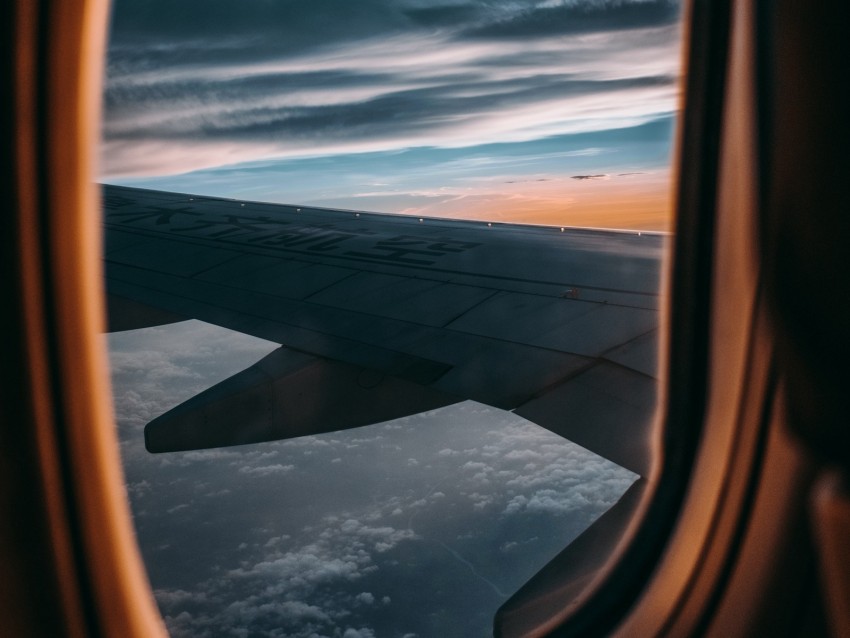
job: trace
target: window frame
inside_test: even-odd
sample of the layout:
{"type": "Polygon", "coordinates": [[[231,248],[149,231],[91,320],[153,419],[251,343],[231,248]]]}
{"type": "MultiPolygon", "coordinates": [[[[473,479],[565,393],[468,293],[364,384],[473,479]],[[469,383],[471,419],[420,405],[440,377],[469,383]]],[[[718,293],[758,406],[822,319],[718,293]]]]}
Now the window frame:
{"type": "MultiPolygon", "coordinates": [[[[22,425],[1,451],[3,464],[22,473],[12,487],[3,487],[4,510],[23,495],[33,502],[19,521],[34,532],[25,547],[38,556],[43,586],[31,579],[31,563],[17,561],[3,573],[24,587],[14,596],[0,595],[0,607],[11,626],[39,627],[31,633],[81,635],[166,636],[136,544],[123,484],[109,397],[105,346],[99,335],[104,316],[97,193],[92,179],[107,18],[107,0],[15,2],[4,28],[10,63],[2,73],[8,110],[3,123],[16,133],[5,153],[10,169],[3,178],[14,203],[14,217],[3,246],[8,266],[2,270],[21,346],[4,350],[7,365],[22,372],[0,401],[2,420],[22,425]],[[28,474],[25,461],[38,465],[28,474]]],[[[603,565],[577,607],[561,617],[555,633],[566,636],[604,633],[684,635],[707,632],[724,604],[724,588],[734,581],[752,510],[772,484],[762,480],[791,446],[776,431],[778,389],[757,267],[748,251],[754,246],[757,166],[753,141],[754,1],[694,0],[686,12],[689,29],[685,108],[680,127],[678,216],[673,265],[668,274],[669,305],[665,357],[667,369],[659,421],[659,454],[649,493],[619,550],[603,565]],[[746,396],[730,391],[723,359],[732,355],[749,384],[746,396]],[[726,290],[738,286],[749,298],[742,309],[726,290]],[[740,173],[719,170],[728,160],[741,169],[740,173]]],[[[805,490],[804,461],[792,458],[788,476],[796,498],[805,490]]],[[[20,538],[0,537],[1,557],[20,552],[20,538]]]]}

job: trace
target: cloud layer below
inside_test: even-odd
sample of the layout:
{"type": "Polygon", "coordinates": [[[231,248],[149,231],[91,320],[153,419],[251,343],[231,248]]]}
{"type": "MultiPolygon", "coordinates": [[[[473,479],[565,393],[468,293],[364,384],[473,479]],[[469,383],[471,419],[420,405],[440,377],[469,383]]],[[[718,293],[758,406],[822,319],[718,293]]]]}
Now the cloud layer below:
{"type": "Polygon", "coordinates": [[[511,414],[469,402],[392,422],[326,435],[224,449],[156,455],[143,451],[142,427],[147,421],[202,388],[246,366],[273,345],[194,321],[110,336],[114,392],[128,488],[139,540],[157,600],[172,636],[290,636],[295,637],[456,636],[465,638],[490,635],[493,612],[510,594],[619,498],[635,478],[630,472],[511,414]]]}

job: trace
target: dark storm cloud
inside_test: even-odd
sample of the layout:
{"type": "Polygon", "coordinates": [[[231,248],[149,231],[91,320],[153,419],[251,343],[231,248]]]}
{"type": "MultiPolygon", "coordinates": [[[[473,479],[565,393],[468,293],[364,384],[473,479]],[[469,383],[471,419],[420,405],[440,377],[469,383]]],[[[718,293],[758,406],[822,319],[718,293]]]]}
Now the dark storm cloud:
{"type": "Polygon", "coordinates": [[[677,6],[667,0],[567,3],[466,0],[434,6],[419,0],[391,0],[291,2],[219,0],[211,2],[116,1],[107,69],[104,133],[104,173],[113,175],[166,174],[266,157],[400,149],[413,146],[462,146],[494,141],[523,141],[568,132],[634,125],[668,113],[674,109],[677,29],[669,24],[677,6]],[[607,106],[596,97],[609,96],[607,106]],[[575,35],[592,34],[589,41],[575,35]]]}

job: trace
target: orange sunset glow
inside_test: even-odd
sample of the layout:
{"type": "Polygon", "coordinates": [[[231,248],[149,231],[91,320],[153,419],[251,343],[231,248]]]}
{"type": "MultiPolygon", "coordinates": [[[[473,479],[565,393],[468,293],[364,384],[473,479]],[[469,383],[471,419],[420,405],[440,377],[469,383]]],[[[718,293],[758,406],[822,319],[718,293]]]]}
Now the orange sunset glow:
{"type": "Polygon", "coordinates": [[[668,169],[642,173],[534,180],[500,184],[499,188],[466,189],[455,196],[433,204],[404,210],[405,214],[513,223],[657,231],[672,231],[672,194],[668,169]]]}

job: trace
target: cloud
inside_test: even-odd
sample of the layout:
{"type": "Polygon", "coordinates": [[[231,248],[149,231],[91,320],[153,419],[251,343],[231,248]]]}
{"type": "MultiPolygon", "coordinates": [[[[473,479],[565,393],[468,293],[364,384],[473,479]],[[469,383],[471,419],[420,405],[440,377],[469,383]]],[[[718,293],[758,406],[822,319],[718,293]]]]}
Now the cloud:
{"type": "MultiPolygon", "coordinates": [[[[277,635],[276,631],[283,630],[283,635],[306,638],[312,635],[374,636],[373,630],[363,626],[356,628],[347,625],[353,607],[373,607],[378,599],[372,591],[345,590],[347,585],[360,581],[377,570],[374,557],[416,537],[412,532],[387,526],[371,526],[357,519],[332,517],[325,518],[325,527],[312,542],[296,547],[283,548],[284,537],[272,537],[263,545],[267,555],[259,562],[247,562],[222,576],[199,583],[196,591],[161,588],[155,591],[157,600],[163,610],[168,628],[172,633],[191,632],[195,635],[243,629],[253,635],[277,635]]],[[[379,598],[385,606],[391,602],[387,595],[379,598]]]]}
{"type": "Polygon", "coordinates": [[[180,453],[180,457],[186,461],[216,461],[226,459],[232,459],[241,458],[242,455],[232,450],[222,449],[212,449],[208,450],[199,450],[180,453]]]}
{"type": "MultiPolygon", "coordinates": [[[[276,344],[193,320],[164,327],[157,327],[111,334],[106,337],[109,343],[111,376],[116,387],[121,389],[115,400],[122,405],[121,417],[139,427],[215,382],[222,380],[253,363],[276,347],[276,344]],[[223,334],[230,337],[225,346],[222,338],[223,334]],[[229,353],[227,357],[221,356],[224,349],[229,353]]],[[[185,454],[187,460],[228,453],[224,451],[206,451],[185,454]]]]}
{"type": "Polygon", "coordinates": [[[504,516],[543,514],[562,516],[579,512],[603,511],[612,505],[636,478],[632,473],[565,440],[552,439],[550,433],[529,423],[518,420],[510,426],[492,430],[485,445],[463,452],[468,459],[458,468],[463,472],[461,486],[469,490],[467,496],[476,510],[498,507],[504,516]],[[494,493],[494,486],[500,486],[500,493],[494,493]]]}
{"type": "Polygon", "coordinates": [[[679,12],[678,2],[667,0],[604,0],[589,2],[573,2],[539,3],[488,24],[471,28],[466,33],[472,36],[486,38],[532,38],[544,35],[558,36],[628,30],[672,24],[678,20],[679,12]]]}
{"type": "Polygon", "coordinates": [[[356,596],[356,600],[364,604],[369,605],[374,604],[375,600],[374,595],[369,592],[362,592],[356,596]]]}
{"type": "Polygon", "coordinates": [[[496,141],[518,142],[559,134],[636,125],[670,113],[676,108],[678,3],[661,0],[601,2],[448,2],[441,6],[407,0],[268,2],[225,0],[214,3],[118,0],[115,5],[107,71],[102,171],[107,176],[171,174],[271,157],[304,157],[392,150],[421,146],[460,147],[496,141]]]}
{"type": "Polygon", "coordinates": [[[170,508],[166,510],[166,513],[171,514],[186,509],[190,507],[190,505],[188,504],[182,503],[184,504],[178,504],[177,506],[170,508]]]}
{"type": "Polygon", "coordinates": [[[158,603],[161,607],[169,612],[183,605],[187,602],[192,601],[196,602],[205,600],[205,595],[187,591],[180,589],[172,590],[155,590],[154,594],[158,603]]]}
{"type": "Polygon", "coordinates": [[[280,474],[287,473],[293,470],[295,466],[291,464],[286,465],[278,464],[263,466],[244,466],[239,469],[240,473],[251,475],[266,476],[273,474],[280,474]]]}

